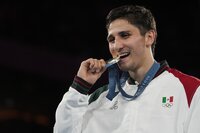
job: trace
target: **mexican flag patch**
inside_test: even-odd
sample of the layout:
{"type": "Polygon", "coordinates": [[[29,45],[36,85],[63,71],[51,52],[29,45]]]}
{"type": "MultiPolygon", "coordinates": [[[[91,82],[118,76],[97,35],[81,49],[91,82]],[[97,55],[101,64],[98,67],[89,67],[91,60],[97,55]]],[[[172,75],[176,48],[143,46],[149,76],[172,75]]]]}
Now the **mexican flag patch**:
{"type": "Polygon", "coordinates": [[[165,107],[169,108],[173,106],[174,98],[174,96],[171,96],[167,97],[162,97],[162,106],[165,107]]]}

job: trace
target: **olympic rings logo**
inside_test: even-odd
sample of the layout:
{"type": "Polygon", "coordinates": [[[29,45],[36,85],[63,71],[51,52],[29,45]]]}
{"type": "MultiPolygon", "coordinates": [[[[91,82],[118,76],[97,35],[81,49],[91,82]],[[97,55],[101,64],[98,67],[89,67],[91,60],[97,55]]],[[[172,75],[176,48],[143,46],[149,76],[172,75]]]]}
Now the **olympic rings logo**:
{"type": "Polygon", "coordinates": [[[171,108],[173,105],[173,103],[166,103],[161,105],[164,107],[171,108]]]}

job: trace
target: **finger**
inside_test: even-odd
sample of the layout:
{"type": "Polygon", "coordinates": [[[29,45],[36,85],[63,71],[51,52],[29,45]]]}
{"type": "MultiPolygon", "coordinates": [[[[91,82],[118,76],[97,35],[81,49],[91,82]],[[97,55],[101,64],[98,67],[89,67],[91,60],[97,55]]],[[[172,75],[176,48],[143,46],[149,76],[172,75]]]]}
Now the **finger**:
{"type": "Polygon", "coordinates": [[[94,64],[94,65],[92,69],[94,70],[92,71],[99,72],[99,68],[100,70],[99,65],[99,60],[95,59],[93,60],[94,64]]]}
{"type": "Polygon", "coordinates": [[[101,71],[102,67],[101,61],[99,60],[97,60],[97,65],[96,72],[100,73],[99,72],[101,71]]]}
{"type": "Polygon", "coordinates": [[[91,58],[87,60],[88,67],[88,71],[93,73],[97,70],[95,70],[96,62],[95,64],[96,60],[95,62],[96,59],[91,58]]]}
{"type": "Polygon", "coordinates": [[[91,59],[88,59],[89,69],[92,69],[94,67],[95,63],[93,58],[89,58],[91,59]]]}
{"type": "Polygon", "coordinates": [[[104,59],[102,59],[100,60],[101,64],[101,71],[103,71],[103,73],[106,69],[105,65],[106,67],[106,63],[104,59]]]}
{"type": "Polygon", "coordinates": [[[105,65],[106,64],[104,60],[102,59],[98,60],[97,59],[97,63],[96,72],[100,72],[104,71],[105,65]]]}
{"type": "Polygon", "coordinates": [[[101,69],[102,65],[101,67],[101,61],[96,59],[90,59],[89,62],[90,62],[89,71],[95,73],[95,72],[99,73],[101,69]]]}
{"type": "Polygon", "coordinates": [[[106,63],[104,59],[100,59],[101,67],[103,67],[104,68],[106,64],[106,63]]]}

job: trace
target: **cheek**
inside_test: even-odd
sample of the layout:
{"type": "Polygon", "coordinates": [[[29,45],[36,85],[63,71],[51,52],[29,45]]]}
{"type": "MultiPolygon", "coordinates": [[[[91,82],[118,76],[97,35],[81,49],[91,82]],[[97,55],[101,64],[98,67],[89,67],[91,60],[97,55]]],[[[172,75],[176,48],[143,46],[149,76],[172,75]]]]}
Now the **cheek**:
{"type": "Polygon", "coordinates": [[[145,49],[146,49],[144,45],[142,44],[140,45],[136,48],[135,47],[135,51],[134,51],[136,56],[142,57],[145,53],[145,49]]]}
{"type": "Polygon", "coordinates": [[[109,50],[113,58],[116,57],[117,57],[118,54],[114,48],[115,47],[113,47],[109,45],[109,50]]]}
{"type": "Polygon", "coordinates": [[[135,52],[139,55],[144,53],[146,47],[145,42],[146,41],[142,38],[143,39],[139,39],[136,41],[133,49],[134,49],[134,53],[135,52]]]}

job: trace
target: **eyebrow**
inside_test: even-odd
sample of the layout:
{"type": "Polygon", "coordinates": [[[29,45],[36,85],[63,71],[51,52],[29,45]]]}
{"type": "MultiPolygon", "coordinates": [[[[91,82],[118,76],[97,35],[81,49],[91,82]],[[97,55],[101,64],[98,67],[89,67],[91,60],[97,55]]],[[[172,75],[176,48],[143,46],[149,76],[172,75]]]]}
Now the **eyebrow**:
{"type": "Polygon", "coordinates": [[[131,34],[130,33],[130,31],[126,30],[128,31],[122,31],[117,34],[121,35],[125,33],[131,34]]]}
{"type": "MultiPolygon", "coordinates": [[[[130,35],[130,31],[128,30],[124,30],[126,31],[121,31],[116,34],[120,35],[124,33],[129,33],[130,35]]],[[[113,35],[111,34],[107,36],[107,40],[109,40],[109,38],[113,37],[113,35]]]]}

